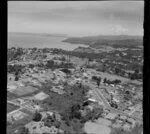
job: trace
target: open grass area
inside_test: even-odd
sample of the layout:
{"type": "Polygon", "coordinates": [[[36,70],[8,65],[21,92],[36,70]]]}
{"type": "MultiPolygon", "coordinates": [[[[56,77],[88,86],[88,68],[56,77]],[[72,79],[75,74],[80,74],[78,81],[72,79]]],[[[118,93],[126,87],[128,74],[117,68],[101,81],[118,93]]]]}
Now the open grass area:
{"type": "Polygon", "coordinates": [[[17,98],[19,97],[15,94],[8,91],[7,92],[7,100],[12,100],[17,98]]]}
{"type": "Polygon", "coordinates": [[[82,105],[83,102],[87,100],[86,95],[87,90],[88,92],[88,87],[79,87],[79,85],[75,85],[71,86],[68,86],[64,89],[66,93],[61,95],[58,94],[49,90],[46,91],[46,88],[43,87],[45,92],[50,96],[45,100],[44,100],[42,105],[45,107],[45,110],[55,110],[59,112],[63,119],[62,120],[60,127],[61,129],[65,130],[65,133],[69,133],[67,134],[74,133],[83,133],[82,128],[83,128],[83,124],[81,123],[79,119],[73,118],[71,119],[70,117],[71,115],[70,111],[73,105],[80,104],[82,105]]]}
{"type": "MultiPolygon", "coordinates": [[[[51,91],[48,88],[48,91],[46,92],[49,96],[45,101],[44,99],[43,104],[48,108],[59,111],[61,113],[63,113],[74,104],[79,103],[79,104],[85,101],[86,99],[86,98],[84,93],[89,89],[86,87],[79,88],[78,85],[73,85],[75,86],[69,86],[65,88],[66,93],[62,95],[60,95],[51,91]]],[[[46,89],[43,86],[44,90],[46,89]]]]}
{"type": "Polygon", "coordinates": [[[20,96],[32,93],[38,90],[39,89],[29,86],[27,87],[23,87],[17,88],[17,89],[13,91],[13,93],[18,95],[19,96],[20,96]]]}
{"type": "Polygon", "coordinates": [[[19,106],[13,105],[15,104],[7,103],[7,113],[11,112],[19,108],[19,106]]]}

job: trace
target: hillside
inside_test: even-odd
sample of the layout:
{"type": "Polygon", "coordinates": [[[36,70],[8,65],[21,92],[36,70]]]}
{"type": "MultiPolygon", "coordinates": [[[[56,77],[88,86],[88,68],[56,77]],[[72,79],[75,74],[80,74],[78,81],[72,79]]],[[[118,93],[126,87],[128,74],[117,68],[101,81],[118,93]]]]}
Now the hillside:
{"type": "Polygon", "coordinates": [[[119,47],[126,47],[130,48],[135,47],[142,47],[143,41],[142,36],[130,36],[126,35],[112,36],[108,35],[110,36],[96,36],[80,37],[73,37],[63,40],[63,42],[67,42],[73,44],[85,44],[91,46],[89,47],[98,48],[102,46],[102,45],[109,46],[111,45],[113,47],[118,47],[119,44],[119,47]]]}

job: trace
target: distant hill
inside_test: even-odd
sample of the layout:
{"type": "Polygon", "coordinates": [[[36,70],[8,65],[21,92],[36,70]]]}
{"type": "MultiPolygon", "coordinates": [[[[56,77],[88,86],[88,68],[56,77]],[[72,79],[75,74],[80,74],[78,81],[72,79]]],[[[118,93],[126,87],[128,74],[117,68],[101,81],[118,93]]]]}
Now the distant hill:
{"type": "Polygon", "coordinates": [[[45,36],[58,37],[68,37],[68,35],[67,34],[63,34],[51,33],[35,33],[21,32],[10,32],[7,34],[19,35],[17,34],[22,35],[32,35],[41,36],[45,36]]]}
{"type": "Polygon", "coordinates": [[[121,47],[125,47],[123,46],[130,47],[135,47],[142,46],[143,44],[143,37],[141,36],[136,36],[122,35],[118,35],[114,36],[110,35],[107,36],[103,35],[98,35],[100,36],[95,36],[79,37],[73,37],[63,40],[63,42],[66,42],[74,44],[85,44],[90,46],[91,47],[97,48],[102,45],[107,45],[111,46],[116,47],[119,45],[121,47]]]}

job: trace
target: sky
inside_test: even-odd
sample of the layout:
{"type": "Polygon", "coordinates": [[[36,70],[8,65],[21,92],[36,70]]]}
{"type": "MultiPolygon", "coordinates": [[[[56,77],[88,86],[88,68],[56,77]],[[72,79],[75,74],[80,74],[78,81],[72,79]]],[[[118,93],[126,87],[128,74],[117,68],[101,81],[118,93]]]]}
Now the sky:
{"type": "Polygon", "coordinates": [[[45,33],[51,33],[66,34],[69,36],[81,36],[102,35],[143,35],[143,31],[144,1],[67,1],[63,2],[59,1],[8,1],[8,32],[12,32],[45,33]]]}

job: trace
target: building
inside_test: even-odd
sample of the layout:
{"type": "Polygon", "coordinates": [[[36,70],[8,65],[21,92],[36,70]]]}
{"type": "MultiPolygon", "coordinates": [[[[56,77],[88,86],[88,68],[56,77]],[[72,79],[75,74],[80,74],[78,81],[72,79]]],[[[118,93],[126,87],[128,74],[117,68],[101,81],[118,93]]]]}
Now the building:
{"type": "Polygon", "coordinates": [[[104,117],[107,119],[112,120],[116,118],[117,116],[117,114],[113,113],[109,113],[104,117]]]}
{"type": "Polygon", "coordinates": [[[131,126],[128,124],[126,122],[123,126],[123,130],[126,131],[130,131],[131,130],[131,126]]]}
{"type": "Polygon", "coordinates": [[[37,100],[42,100],[46,99],[49,95],[45,94],[44,92],[41,92],[37,94],[33,97],[37,100]]]}
{"type": "Polygon", "coordinates": [[[124,121],[125,120],[128,118],[125,116],[120,116],[120,118],[119,119],[124,121]]]}
{"type": "Polygon", "coordinates": [[[60,86],[53,86],[50,90],[59,94],[64,94],[63,88],[64,90],[63,86],[59,85],[60,86]]]}
{"type": "Polygon", "coordinates": [[[121,126],[121,124],[117,123],[111,125],[113,126],[111,127],[116,128],[120,128],[121,126]]]}

